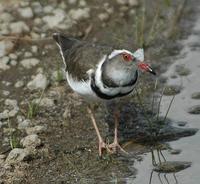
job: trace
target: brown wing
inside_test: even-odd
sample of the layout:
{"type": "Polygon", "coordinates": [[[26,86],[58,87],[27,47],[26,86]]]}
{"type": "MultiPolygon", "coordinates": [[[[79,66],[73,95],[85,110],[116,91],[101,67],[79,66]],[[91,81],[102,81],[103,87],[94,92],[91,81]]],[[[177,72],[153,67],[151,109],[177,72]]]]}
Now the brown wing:
{"type": "Polygon", "coordinates": [[[103,57],[105,55],[107,55],[113,51],[112,47],[97,45],[95,45],[95,44],[77,40],[76,39],[67,37],[58,33],[55,33],[53,37],[59,45],[61,50],[61,53],[63,56],[66,67],[66,71],[70,73],[71,75],[79,80],[87,80],[88,76],[86,72],[90,69],[95,69],[95,68],[98,63],[103,57]]]}

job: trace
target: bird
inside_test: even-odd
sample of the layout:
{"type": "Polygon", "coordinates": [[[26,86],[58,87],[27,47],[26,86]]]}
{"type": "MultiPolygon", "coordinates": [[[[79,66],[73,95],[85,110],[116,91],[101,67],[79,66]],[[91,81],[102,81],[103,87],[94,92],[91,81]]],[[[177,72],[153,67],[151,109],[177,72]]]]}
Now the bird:
{"type": "Polygon", "coordinates": [[[114,100],[127,95],[131,93],[134,89],[138,80],[140,71],[144,72],[148,72],[154,75],[157,75],[150,65],[144,62],[144,50],[140,48],[133,52],[125,49],[119,49],[112,46],[98,44],[87,41],[83,41],[66,35],[62,33],[53,33],[53,38],[58,46],[64,65],[63,69],[66,76],[67,81],[72,90],[77,93],[85,99],[87,103],[87,111],[90,117],[97,135],[98,140],[98,144],[99,156],[101,157],[104,150],[106,150],[111,153],[117,153],[119,149],[123,152],[128,153],[120,146],[118,138],[118,130],[120,112],[116,109],[114,112],[115,127],[114,130],[114,140],[112,144],[106,143],[103,139],[98,128],[93,109],[91,104],[94,102],[104,102],[114,100]]]}

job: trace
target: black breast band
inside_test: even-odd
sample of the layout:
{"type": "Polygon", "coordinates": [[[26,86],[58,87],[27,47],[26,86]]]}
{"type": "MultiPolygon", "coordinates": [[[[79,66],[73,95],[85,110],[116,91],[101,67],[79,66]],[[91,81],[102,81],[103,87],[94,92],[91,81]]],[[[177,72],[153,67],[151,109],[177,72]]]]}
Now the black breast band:
{"type": "MultiPolygon", "coordinates": [[[[133,91],[133,89],[126,93],[120,93],[113,95],[108,95],[102,92],[98,86],[96,85],[95,81],[95,77],[94,73],[91,77],[91,86],[92,90],[96,93],[97,96],[103,99],[109,100],[117,97],[121,97],[127,95],[133,91]]],[[[136,72],[136,76],[134,81],[132,81],[130,87],[134,85],[136,82],[138,78],[138,72],[136,72]]],[[[128,87],[130,86],[125,86],[128,87]]],[[[120,87],[119,85],[118,87],[120,87]]]]}

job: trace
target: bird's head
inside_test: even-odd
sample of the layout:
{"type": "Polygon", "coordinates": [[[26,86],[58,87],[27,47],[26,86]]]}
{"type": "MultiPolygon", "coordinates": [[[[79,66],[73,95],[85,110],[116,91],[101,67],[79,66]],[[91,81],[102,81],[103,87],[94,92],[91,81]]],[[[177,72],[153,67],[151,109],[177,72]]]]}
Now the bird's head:
{"type": "Polygon", "coordinates": [[[108,60],[112,63],[118,63],[117,65],[123,68],[133,68],[141,70],[143,72],[148,72],[154,75],[156,75],[155,71],[153,70],[149,64],[144,62],[144,52],[142,48],[138,49],[134,52],[133,53],[129,51],[124,49],[122,50],[116,50],[112,51],[112,53],[108,56],[108,60]]]}

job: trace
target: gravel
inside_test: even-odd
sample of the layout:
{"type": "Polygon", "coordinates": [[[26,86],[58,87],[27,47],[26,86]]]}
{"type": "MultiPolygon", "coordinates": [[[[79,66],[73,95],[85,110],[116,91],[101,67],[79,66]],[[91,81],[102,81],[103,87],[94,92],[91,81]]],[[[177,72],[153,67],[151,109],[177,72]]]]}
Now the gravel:
{"type": "Polygon", "coordinates": [[[15,164],[20,162],[23,161],[27,160],[30,156],[30,152],[26,149],[19,148],[15,148],[12,150],[11,151],[7,157],[5,162],[9,164],[15,164]]]}
{"type": "Polygon", "coordinates": [[[51,28],[59,27],[59,24],[63,22],[66,17],[66,15],[64,11],[65,10],[60,9],[56,9],[52,12],[52,10],[50,11],[54,14],[52,15],[48,15],[43,17],[42,19],[46,24],[47,22],[48,27],[51,28]]]}
{"type": "Polygon", "coordinates": [[[27,19],[33,18],[33,12],[31,8],[29,7],[25,7],[27,8],[22,8],[18,9],[18,11],[21,17],[27,19]]]}
{"type": "Polygon", "coordinates": [[[26,148],[32,148],[33,149],[41,145],[41,141],[38,136],[39,135],[33,134],[31,135],[29,135],[23,138],[20,142],[21,145],[26,148]]]}
{"type": "Polygon", "coordinates": [[[29,59],[24,59],[20,62],[22,66],[26,68],[27,69],[29,69],[39,64],[40,60],[39,62],[39,59],[33,58],[27,58],[29,59]]]}
{"type": "Polygon", "coordinates": [[[71,9],[69,12],[69,16],[73,19],[77,21],[83,19],[91,17],[90,16],[90,9],[88,8],[79,8],[77,9],[71,9]]]}
{"type": "Polygon", "coordinates": [[[27,85],[28,89],[33,90],[44,89],[48,86],[49,82],[47,79],[48,78],[44,75],[39,73],[40,74],[38,74],[34,77],[32,81],[30,81],[27,85]]]}
{"type": "Polygon", "coordinates": [[[54,100],[46,97],[45,97],[41,99],[35,99],[34,102],[35,103],[42,107],[51,107],[55,105],[54,100]]]}
{"type": "Polygon", "coordinates": [[[25,22],[21,21],[17,21],[19,22],[14,22],[10,24],[10,30],[12,34],[18,34],[25,33],[30,31],[30,29],[25,22]]]}
{"type": "Polygon", "coordinates": [[[47,127],[43,125],[37,125],[33,127],[26,128],[26,132],[28,135],[35,134],[39,134],[45,132],[47,129],[47,127]]]}
{"type": "Polygon", "coordinates": [[[18,125],[18,129],[23,130],[21,129],[26,129],[31,126],[31,121],[29,119],[25,119],[25,120],[19,123],[18,125]]]}
{"type": "Polygon", "coordinates": [[[10,69],[9,62],[10,61],[8,56],[3,56],[5,57],[0,58],[0,70],[5,70],[3,71],[10,69]]]}
{"type": "Polygon", "coordinates": [[[0,42],[0,57],[7,55],[13,48],[14,47],[14,43],[12,41],[8,40],[3,40],[1,41],[0,42]]]}

